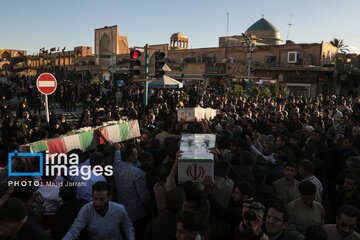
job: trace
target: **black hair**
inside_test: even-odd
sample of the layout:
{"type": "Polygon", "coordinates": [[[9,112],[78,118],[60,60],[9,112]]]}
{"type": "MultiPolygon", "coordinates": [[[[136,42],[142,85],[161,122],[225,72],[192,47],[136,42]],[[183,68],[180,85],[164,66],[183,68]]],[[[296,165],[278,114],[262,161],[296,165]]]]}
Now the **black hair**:
{"type": "Polygon", "coordinates": [[[299,167],[301,166],[307,173],[312,174],[314,173],[315,167],[313,163],[312,161],[311,163],[311,161],[307,159],[304,159],[299,162],[299,167]]]}
{"type": "Polygon", "coordinates": [[[90,158],[90,166],[92,166],[101,165],[101,164],[104,160],[105,159],[105,155],[103,153],[99,152],[96,152],[92,153],[92,154],[90,158]]]}
{"type": "Polygon", "coordinates": [[[293,161],[288,161],[286,162],[284,167],[291,167],[295,169],[296,170],[297,170],[297,166],[295,162],[293,161]]]}
{"type": "Polygon", "coordinates": [[[123,161],[129,161],[129,159],[133,154],[133,149],[137,147],[136,146],[134,143],[129,143],[127,144],[126,144],[124,148],[121,152],[121,156],[123,161]]]}
{"type": "Polygon", "coordinates": [[[232,140],[230,136],[226,135],[225,137],[224,135],[218,143],[219,144],[219,148],[229,149],[231,145],[231,140],[232,140]]]}
{"type": "Polygon", "coordinates": [[[110,196],[112,192],[112,190],[110,184],[104,181],[99,181],[95,183],[92,187],[92,191],[94,194],[95,190],[97,192],[103,191],[107,191],[107,195],[110,196]]]}
{"type": "Polygon", "coordinates": [[[153,158],[153,154],[149,152],[145,151],[143,151],[139,153],[138,158],[138,159],[141,163],[150,158],[153,158]]]}
{"type": "Polygon", "coordinates": [[[356,184],[359,184],[360,180],[358,176],[356,174],[352,173],[348,173],[345,177],[346,180],[346,178],[354,180],[356,184]]]}
{"type": "Polygon", "coordinates": [[[180,210],[181,210],[185,200],[185,194],[182,188],[177,188],[166,192],[165,200],[166,208],[170,213],[175,214],[180,210]]]}
{"type": "Polygon", "coordinates": [[[281,141],[285,143],[285,145],[288,145],[289,141],[287,136],[282,134],[277,137],[279,137],[281,141]]]}
{"type": "Polygon", "coordinates": [[[252,198],[253,196],[253,189],[250,183],[246,181],[241,181],[237,183],[236,182],[235,187],[239,189],[240,193],[244,195],[248,195],[248,198],[252,198]]]}
{"type": "Polygon", "coordinates": [[[178,214],[177,219],[178,222],[182,223],[183,228],[188,231],[190,232],[199,231],[201,227],[202,223],[202,219],[201,214],[199,211],[183,211],[178,214]]]}
{"type": "Polygon", "coordinates": [[[279,156],[280,160],[282,163],[285,162],[286,162],[287,158],[284,152],[282,151],[276,151],[275,153],[279,156]]]}
{"type": "Polygon", "coordinates": [[[229,170],[229,166],[228,162],[224,161],[216,161],[214,165],[214,176],[223,177],[225,177],[227,174],[229,170]]]}
{"type": "Polygon", "coordinates": [[[253,167],[251,171],[252,176],[253,176],[255,181],[257,181],[262,182],[264,179],[266,174],[266,170],[265,168],[261,166],[256,165],[254,166],[253,167]]]}
{"type": "Polygon", "coordinates": [[[283,223],[288,222],[289,218],[289,214],[285,206],[280,202],[276,202],[272,204],[271,204],[269,208],[269,209],[272,208],[282,213],[283,215],[283,223]]]}
{"type": "Polygon", "coordinates": [[[176,159],[176,153],[177,153],[179,149],[178,145],[174,144],[170,144],[170,145],[166,147],[166,152],[169,157],[174,160],[176,159]]]}
{"type": "Polygon", "coordinates": [[[312,196],[310,195],[315,195],[315,194],[317,190],[316,185],[312,182],[308,180],[309,181],[304,181],[299,184],[299,191],[301,195],[312,196]]]}
{"type": "Polygon", "coordinates": [[[155,170],[156,174],[156,180],[164,183],[165,181],[166,183],[166,180],[169,174],[169,170],[165,165],[161,164],[157,166],[155,170]]]}
{"type": "Polygon", "coordinates": [[[114,150],[112,146],[108,144],[102,144],[98,146],[97,145],[97,150],[98,152],[102,152],[105,156],[113,156],[114,152],[114,150]]]}
{"type": "Polygon", "coordinates": [[[344,214],[349,217],[352,218],[358,218],[360,214],[359,209],[356,207],[352,205],[342,205],[338,211],[337,213],[337,217],[341,218],[339,217],[343,214],[344,214]]]}
{"type": "Polygon", "coordinates": [[[67,156],[69,159],[71,154],[75,154],[80,157],[81,153],[82,155],[82,150],[80,149],[74,149],[70,150],[67,154],[67,156]]]}

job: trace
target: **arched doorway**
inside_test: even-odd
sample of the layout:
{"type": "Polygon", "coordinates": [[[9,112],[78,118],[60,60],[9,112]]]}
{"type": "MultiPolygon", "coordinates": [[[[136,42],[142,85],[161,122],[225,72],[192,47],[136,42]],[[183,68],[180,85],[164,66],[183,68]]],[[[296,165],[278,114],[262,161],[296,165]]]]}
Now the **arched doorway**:
{"type": "Polygon", "coordinates": [[[6,51],[2,53],[1,58],[1,59],[5,59],[10,60],[11,56],[9,52],[6,51]]]}
{"type": "Polygon", "coordinates": [[[109,54],[111,52],[110,49],[110,37],[106,33],[101,37],[100,44],[100,49],[99,53],[102,54],[109,54]]]}

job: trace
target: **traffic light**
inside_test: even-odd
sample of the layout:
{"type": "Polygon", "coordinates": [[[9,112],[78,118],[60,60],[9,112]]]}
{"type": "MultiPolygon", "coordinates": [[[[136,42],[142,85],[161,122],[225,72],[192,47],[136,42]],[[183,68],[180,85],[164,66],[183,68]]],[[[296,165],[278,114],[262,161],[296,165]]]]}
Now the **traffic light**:
{"type": "Polygon", "coordinates": [[[155,78],[158,79],[162,77],[165,73],[166,72],[162,69],[165,64],[165,62],[163,60],[165,56],[165,53],[163,52],[156,51],[155,54],[155,78]]]}
{"type": "Polygon", "coordinates": [[[140,70],[136,67],[141,66],[141,62],[137,59],[141,56],[141,52],[138,50],[131,50],[130,53],[130,64],[129,75],[132,76],[137,76],[141,74],[140,70]]]}

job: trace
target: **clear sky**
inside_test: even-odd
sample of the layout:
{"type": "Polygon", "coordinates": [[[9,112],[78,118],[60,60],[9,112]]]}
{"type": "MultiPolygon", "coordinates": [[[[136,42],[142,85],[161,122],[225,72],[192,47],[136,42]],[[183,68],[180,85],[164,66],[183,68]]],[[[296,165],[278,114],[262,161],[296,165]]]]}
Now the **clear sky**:
{"type": "Polygon", "coordinates": [[[269,21],[280,31],[282,40],[286,40],[290,18],[292,13],[292,25],[290,29],[289,39],[299,43],[318,43],[332,40],[334,37],[344,39],[344,43],[353,51],[360,53],[360,0],[304,0],[300,1],[288,0],[184,0],[180,1],[164,0],[59,0],[19,0],[9,1],[1,0],[0,48],[27,50],[29,55],[38,52],[40,48],[65,47],[70,50],[77,46],[94,46],[94,29],[106,26],[118,25],[120,35],[128,37],[129,46],[143,46],[147,43],[154,44],[169,43],[170,34],[180,31],[189,37],[189,47],[195,48],[208,47],[218,47],[218,36],[226,36],[227,26],[227,12],[229,12],[229,35],[239,35],[246,31],[248,27],[261,18],[262,14],[269,21]]]}

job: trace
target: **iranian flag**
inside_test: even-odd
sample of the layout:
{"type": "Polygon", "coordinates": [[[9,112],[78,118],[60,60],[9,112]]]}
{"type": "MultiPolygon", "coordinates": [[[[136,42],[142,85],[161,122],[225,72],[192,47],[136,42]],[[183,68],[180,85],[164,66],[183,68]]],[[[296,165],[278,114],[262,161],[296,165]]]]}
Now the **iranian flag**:
{"type": "MultiPolygon", "coordinates": [[[[67,153],[74,149],[79,149],[83,151],[89,151],[94,150],[96,146],[104,143],[103,139],[99,137],[93,132],[97,130],[92,129],[92,130],[68,136],[65,136],[54,139],[36,142],[30,144],[30,152],[38,152],[49,151],[49,153],[67,153]]],[[[121,123],[107,126],[102,128],[101,130],[103,134],[109,141],[114,142],[119,142],[123,141],[140,136],[140,132],[138,122],[137,120],[134,121],[121,123]]]]}

